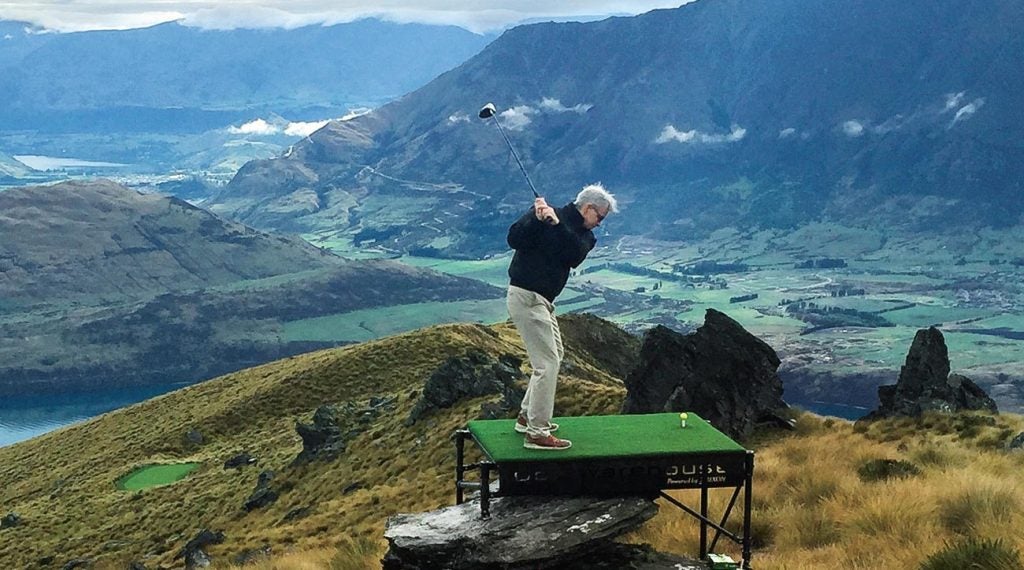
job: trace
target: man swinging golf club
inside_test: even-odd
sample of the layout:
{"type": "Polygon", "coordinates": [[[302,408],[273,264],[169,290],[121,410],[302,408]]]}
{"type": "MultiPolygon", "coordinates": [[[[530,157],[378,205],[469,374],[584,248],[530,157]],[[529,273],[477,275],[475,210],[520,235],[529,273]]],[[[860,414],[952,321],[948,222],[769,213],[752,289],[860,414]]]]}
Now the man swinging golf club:
{"type": "Polygon", "coordinates": [[[553,302],[565,286],[571,269],[579,266],[597,242],[592,231],[611,213],[618,211],[615,197],[599,184],[586,185],[572,202],[561,208],[552,208],[538,193],[511,142],[498,121],[494,104],[489,102],[478,112],[481,119],[493,119],[531,189],[535,198],[533,206],[509,228],[507,242],[516,251],[509,268],[510,284],[507,294],[507,304],[510,316],[525,344],[531,365],[532,373],[515,427],[516,432],[525,433],[524,448],[547,450],[564,450],[571,447],[571,442],[551,435],[559,426],[551,422],[558,371],[564,353],[553,302]]]}
{"type": "Polygon", "coordinates": [[[527,349],[532,372],[515,427],[516,432],[525,433],[524,448],[562,451],[571,447],[571,441],[551,435],[559,426],[551,422],[558,371],[563,357],[563,346],[555,314],[554,300],[564,288],[571,269],[579,266],[596,244],[596,239],[592,231],[611,213],[618,211],[615,197],[599,184],[584,186],[574,201],[560,208],[550,207],[542,196],[535,198],[533,207],[509,228],[507,242],[516,251],[508,270],[510,282],[507,294],[508,311],[527,349]]]}

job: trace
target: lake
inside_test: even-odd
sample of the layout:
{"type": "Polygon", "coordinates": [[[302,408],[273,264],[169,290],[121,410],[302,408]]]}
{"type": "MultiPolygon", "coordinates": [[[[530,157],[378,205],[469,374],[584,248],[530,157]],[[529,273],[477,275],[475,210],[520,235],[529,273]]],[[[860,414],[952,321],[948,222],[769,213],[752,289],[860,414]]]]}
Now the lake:
{"type": "Polygon", "coordinates": [[[117,168],[129,166],[125,164],[109,162],[84,160],[75,158],[42,156],[43,155],[14,155],[13,158],[31,169],[39,171],[44,171],[87,168],[117,168]]]}
{"type": "Polygon", "coordinates": [[[178,389],[187,385],[183,383],[113,390],[97,392],[37,395],[9,397],[0,399],[0,447],[5,446],[34,437],[59,428],[178,389]]]}
{"type": "Polygon", "coordinates": [[[816,401],[817,402],[788,402],[793,406],[821,416],[828,416],[841,418],[849,420],[856,420],[863,417],[873,410],[865,407],[816,401]]]}

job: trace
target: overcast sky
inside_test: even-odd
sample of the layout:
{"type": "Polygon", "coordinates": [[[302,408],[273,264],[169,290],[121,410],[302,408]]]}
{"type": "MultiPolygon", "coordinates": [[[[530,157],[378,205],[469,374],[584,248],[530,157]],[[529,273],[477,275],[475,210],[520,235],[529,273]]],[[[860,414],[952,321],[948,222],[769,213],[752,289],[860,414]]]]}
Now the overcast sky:
{"type": "Polygon", "coordinates": [[[478,32],[493,31],[527,19],[565,18],[636,14],[659,8],[673,8],[689,0],[370,0],[232,0],[228,1],[186,0],[0,0],[0,20],[26,21],[51,30],[64,31],[138,28],[174,20],[183,20],[186,24],[205,28],[226,29],[241,27],[281,27],[290,28],[319,23],[331,24],[351,21],[363,17],[379,17],[393,21],[457,25],[478,32]]]}

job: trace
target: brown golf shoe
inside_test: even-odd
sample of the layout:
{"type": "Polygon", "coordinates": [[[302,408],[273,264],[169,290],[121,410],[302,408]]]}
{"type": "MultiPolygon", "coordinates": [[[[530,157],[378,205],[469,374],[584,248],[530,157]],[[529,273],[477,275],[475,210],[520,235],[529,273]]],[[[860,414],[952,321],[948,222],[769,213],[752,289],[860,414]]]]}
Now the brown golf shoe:
{"type": "Polygon", "coordinates": [[[524,448],[544,450],[567,450],[572,446],[572,442],[565,439],[561,439],[551,435],[535,437],[526,434],[524,441],[524,448]]]}

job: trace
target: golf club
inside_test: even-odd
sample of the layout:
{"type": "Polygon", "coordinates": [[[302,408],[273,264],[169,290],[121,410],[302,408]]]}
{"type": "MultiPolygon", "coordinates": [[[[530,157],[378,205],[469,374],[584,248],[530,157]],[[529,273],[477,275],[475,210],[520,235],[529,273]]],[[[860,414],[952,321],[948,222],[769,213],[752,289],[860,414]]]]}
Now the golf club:
{"type": "MultiPolygon", "coordinates": [[[[496,116],[496,106],[492,103],[488,103],[483,106],[479,112],[479,117],[484,120],[492,118],[494,123],[498,128],[512,154],[531,189],[535,198],[539,198],[540,196],[530,178],[511,142],[501,125],[496,116]]],[[[546,223],[553,224],[554,220],[550,217],[545,219],[546,223]]]]}

